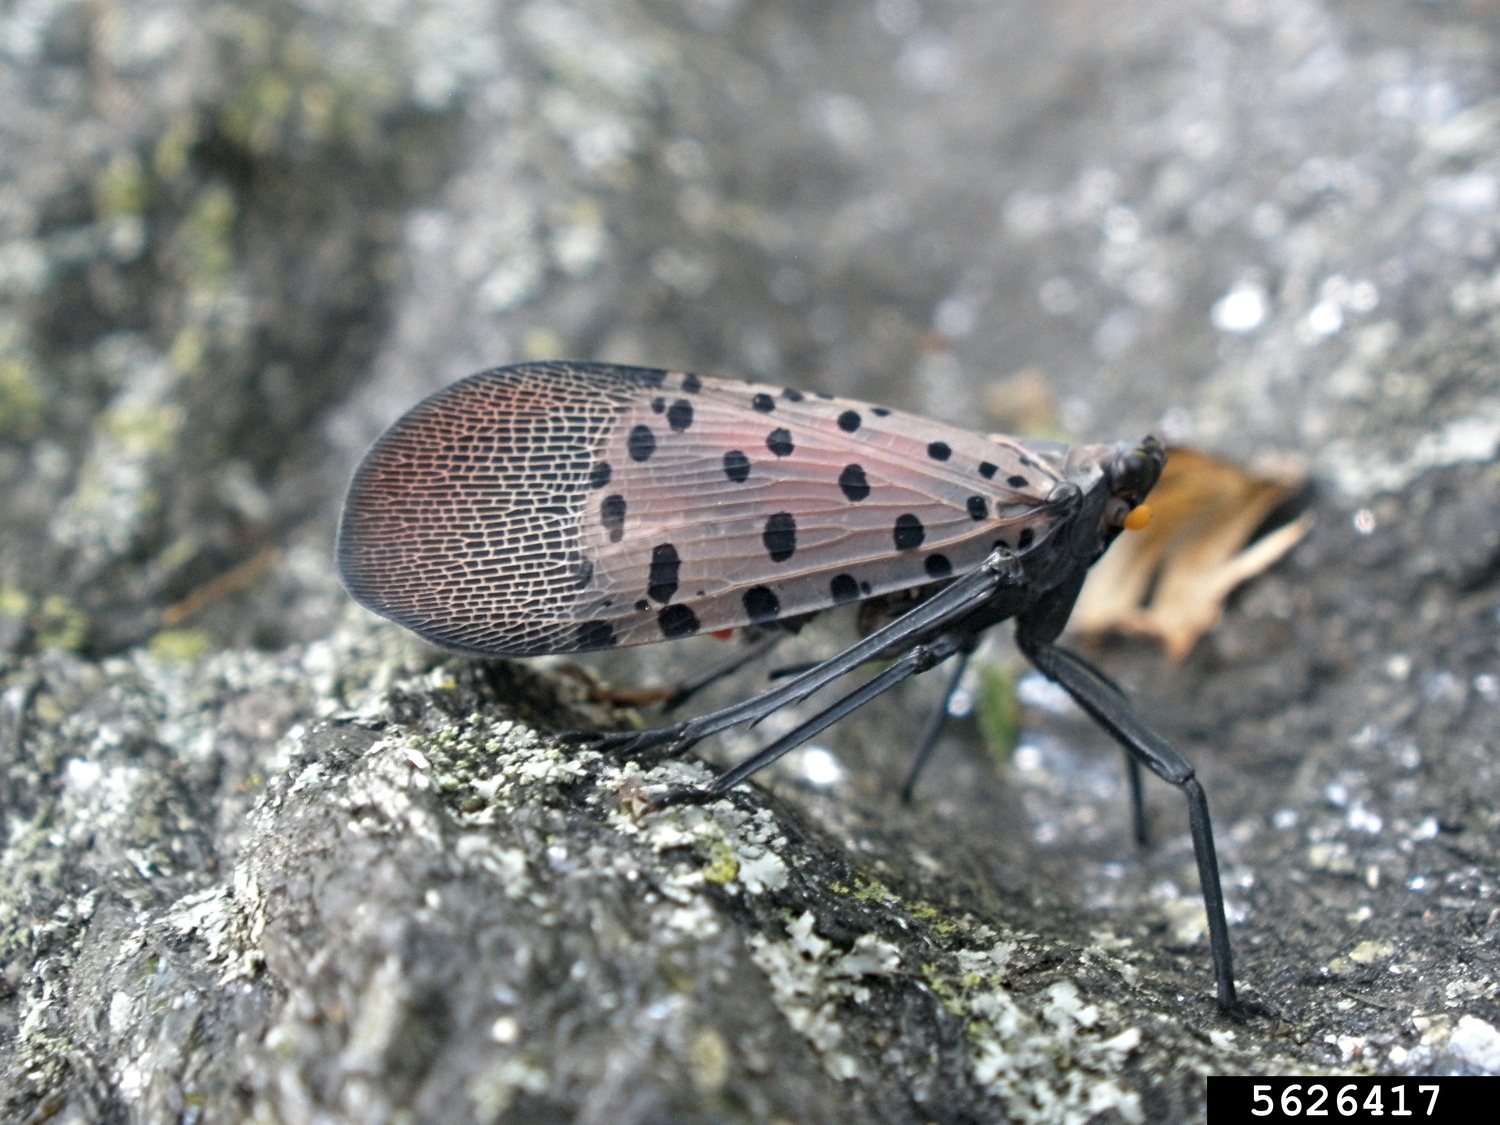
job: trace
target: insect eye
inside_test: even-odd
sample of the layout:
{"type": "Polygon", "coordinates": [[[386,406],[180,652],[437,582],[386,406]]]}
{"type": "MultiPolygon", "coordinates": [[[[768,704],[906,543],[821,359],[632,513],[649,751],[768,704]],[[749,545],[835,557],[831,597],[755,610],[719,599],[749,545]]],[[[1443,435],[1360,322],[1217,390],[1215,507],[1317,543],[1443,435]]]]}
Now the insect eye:
{"type": "Polygon", "coordinates": [[[1115,457],[1109,467],[1108,474],[1110,491],[1118,496],[1128,496],[1138,501],[1146,495],[1156,483],[1165,460],[1165,453],[1153,439],[1147,439],[1141,447],[1115,457]]]}

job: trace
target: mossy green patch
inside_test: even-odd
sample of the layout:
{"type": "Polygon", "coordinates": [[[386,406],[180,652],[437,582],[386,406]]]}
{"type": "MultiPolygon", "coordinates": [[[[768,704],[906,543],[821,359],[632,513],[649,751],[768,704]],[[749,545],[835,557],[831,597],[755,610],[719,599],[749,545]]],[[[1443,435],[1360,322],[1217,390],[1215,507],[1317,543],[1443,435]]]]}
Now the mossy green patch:
{"type": "Polygon", "coordinates": [[[168,352],[168,361],[175,371],[183,375],[191,375],[201,367],[206,350],[206,334],[201,326],[193,325],[186,325],[178,332],[168,352]]]}
{"type": "Polygon", "coordinates": [[[153,657],[163,661],[193,663],[212,648],[212,638],[206,631],[192,629],[161,630],[150,638],[148,649],[153,657]]]}
{"type": "Polygon", "coordinates": [[[166,546],[156,557],[156,565],[163,571],[176,571],[195,558],[201,547],[199,540],[191,535],[182,535],[166,546]]]}
{"type": "Polygon", "coordinates": [[[40,608],[36,637],[38,648],[65,651],[77,651],[83,647],[89,628],[89,616],[61,595],[50,595],[44,599],[40,608]]]}
{"type": "Polygon", "coordinates": [[[877,880],[861,876],[856,876],[853,897],[861,901],[870,901],[890,904],[899,901],[896,895],[883,884],[877,880]]]}
{"type": "Polygon", "coordinates": [[[0,617],[17,619],[26,617],[31,611],[32,605],[32,598],[24,591],[15,587],[0,587],[0,617]]]}
{"type": "Polygon", "coordinates": [[[109,162],[92,185],[96,215],[102,219],[141,214],[146,207],[148,196],[148,185],[141,162],[132,152],[117,156],[109,162]]]}
{"type": "Polygon", "coordinates": [[[734,880],[739,872],[739,862],[732,849],[725,839],[704,840],[700,845],[700,852],[707,861],[702,871],[705,881],[720,886],[725,885],[734,880]]]}
{"type": "Polygon", "coordinates": [[[45,395],[31,363],[15,355],[0,359],[0,436],[25,439],[35,436],[40,431],[45,405],[45,395]]]}
{"type": "Polygon", "coordinates": [[[180,252],[185,282],[192,288],[215,290],[223,287],[234,264],[233,230],[239,209],[231,190],[216,185],[203,191],[180,229],[180,252]]]}
{"type": "Polygon", "coordinates": [[[967,1005],[964,999],[936,965],[929,963],[923,963],[919,970],[923,980],[929,988],[940,1000],[952,1015],[962,1018],[967,1014],[967,1005]]]}
{"type": "Polygon", "coordinates": [[[109,433],[118,441],[120,453],[132,457],[157,456],[170,452],[175,446],[175,437],[182,425],[184,414],[182,407],[176,404],[158,406],[122,403],[106,413],[102,420],[109,433]]]}
{"type": "Polygon", "coordinates": [[[1013,669],[1005,665],[984,661],[978,665],[979,687],[976,702],[976,718],[987,748],[998,760],[1006,761],[1017,743],[1020,729],[1020,708],[1016,696],[1016,677],[1013,669]]]}
{"type": "Polygon", "coordinates": [[[153,153],[152,164],[155,174],[163,181],[175,181],[189,171],[192,150],[198,139],[200,126],[195,114],[186,114],[171,123],[158,139],[153,153]]]}
{"type": "Polygon", "coordinates": [[[958,923],[952,921],[938,908],[928,903],[922,902],[908,905],[907,910],[911,917],[927,926],[943,938],[947,938],[961,929],[958,923]]]}
{"type": "Polygon", "coordinates": [[[226,135],[258,153],[267,153],[278,147],[284,126],[296,100],[296,89],[282,73],[272,71],[261,74],[244,86],[222,117],[221,123],[226,135]]]}

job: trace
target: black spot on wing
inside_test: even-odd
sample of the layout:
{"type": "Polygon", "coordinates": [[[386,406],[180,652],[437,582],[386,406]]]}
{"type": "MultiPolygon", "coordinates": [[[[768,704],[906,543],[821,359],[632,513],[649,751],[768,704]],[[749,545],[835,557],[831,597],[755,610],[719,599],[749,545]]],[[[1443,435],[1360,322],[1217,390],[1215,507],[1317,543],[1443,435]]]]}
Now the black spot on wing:
{"type": "Polygon", "coordinates": [[[921,521],[916,515],[908,513],[898,517],[894,523],[893,535],[895,547],[902,551],[913,550],[920,547],[925,538],[925,529],[921,521]]]}
{"type": "Polygon", "coordinates": [[[586,588],[592,581],[594,574],[594,565],[592,561],[585,559],[579,562],[575,569],[574,586],[579,589],[586,588]]]}
{"type": "Polygon", "coordinates": [[[853,410],[846,410],[838,416],[837,424],[841,430],[847,433],[852,433],[858,430],[862,421],[860,414],[853,410]]]}
{"type": "Polygon", "coordinates": [[[674,546],[669,543],[658,545],[653,549],[648,582],[648,597],[664,605],[669,602],[677,590],[680,566],[680,558],[674,546]]]}
{"type": "Polygon", "coordinates": [[[880,417],[886,417],[891,413],[888,408],[878,407],[871,407],[871,413],[880,417]]]}
{"type": "Polygon", "coordinates": [[[769,394],[759,393],[753,396],[751,404],[754,410],[764,413],[769,413],[775,410],[775,402],[769,394]]]}
{"type": "Polygon", "coordinates": [[[850,574],[839,574],[830,581],[830,592],[835,604],[844,604],[858,599],[860,595],[860,589],[856,580],[850,574]]]}
{"type": "Polygon", "coordinates": [[[978,469],[979,474],[986,479],[992,479],[998,471],[998,466],[992,463],[986,461],[979,464],[978,469]]]}
{"type": "Polygon", "coordinates": [[[748,477],[750,470],[750,463],[747,457],[742,451],[733,450],[724,454],[723,461],[725,474],[729,480],[738,483],[745,481],[748,477]]]}
{"type": "Polygon", "coordinates": [[[666,410],[665,399],[661,397],[655,397],[651,403],[652,413],[661,414],[666,410]]]}
{"type": "Polygon", "coordinates": [[[667,606],[660,611],[657,617],[660,630],[667,639],[675,639],[692,635],[699,630],[699,621],[690,607],[680,603],[667,606]]]}
{"type": "Polygon", "coordinates": [[[988,503],[984,497],[977,495],[971,495],[967,501],[967,511],[971,518],[976,521],[985,519],[989,513],[988,503]]]}
{"type": "Polygon", "coordinates": [[[933,441],[927,447],[927,453],[930,458],[937,461],[946,461],[952,456],[952,449],[947,443],[939,441],[933,441]]]}
{"type": "Polygon", "coordinates": [[[859,464],[850,464],[845,467],[838,479],[838,483],[844,495],[852,502],[858,502],[868,498],[871,490],[864,469],[859,464]]]}
{"type": "Polygon", "coordinates": [[[782,396],[789,401],[794,403],[803,401],[805,396],[802,392],[792,388],[785,388],[782,393],[782,396]]]}
{"type": "Polygon", "coordinates": [[[638,612],[644,612],[649,608],[650,604],[648,600],[643,598],[638,600],[634,603],[634,609],[638,612]]]}
{"type": "Polygon", "coordinates": [[[937,579],[949,577],[953,571],[952,563],[944,554],[934,553],[924,560],[924,570],[930,578],[937,579]]]}
{"type": "Polygon", "coordinates": [[[618,542],[622,538],[627,506],[625,498],[619,494],[612,494],[605,497],[600,506],[601,520],[612,542],[618,542]]]}
{"type": "Polygon", "coordinates": [[[702,384],[700,378],[693,374],[686,374],[681,381],[681,388],[684,393],[693,394],[697,394],[701,390],[702,384]]]}
{"type": "Polygon", "coordinates": [[[1030,546],[1034,540],[1034,532],[1032,528],[1026,527],[1021,530],[1018,539],[1018,548],[1024,549],[1030,546]]]}
{"type": "Polygon", "coordinates": [[[667,418],[670,428],[676,432],[684,432],[692,425],[694,414],[692,405],[685,399],[677,399],[667,411],[667,418]]]}
{"type": "Polygon", "coordinates": [[[589,487],[594,490],[607,486],[612,476],[612,468],[608,461],[599,461],[593,467],[590,474],[589,487]]]}
{"type": "Polygon", "coordinates": [[[582,622],[578,627],[575,637],[575,648],[580,651],[592,651],[614,647],[617,641],[612,626],[606,621],[582,622]]]}
{"type": "Polygon", "coordinates": [[[769,451],[779,458],[790,456],[794,450],[794,446],[791,435],[785,428],[777,428],[770,432],[766,439],[766,445],[769,451]]]}
{"type": "Polygon", "coordinates": [[[1028,486],[1030,482],[1026,477],[1019,475],[1012,475],[1007,478],[1007,484],[1014,488],[1023,488],[1028,486]]]}
{"type": "Polygon", "coordinates": [[[774,620],[779,614],[780,610],[779,598],[772,590],[765,586],[755,586],[746,591],[742,599],[745,610],[751,621],[757,623],[774,620]]]}
{"type": "Polygon", "coordinates": [[[763,533],[763,544],[772,562],[783,562],[792,557],[796,549],[796,523],[792,514],[785,512],[778,512],[767,518],[763,533]]]}
{"type": "Polygon", "coordinates": [[[649,427],[643,424],[638,424],[632,430],[629,436],[627,446],[630,457],[637,462],[646,462],[656,450],[656,440],[652,431],[649,427]]]}

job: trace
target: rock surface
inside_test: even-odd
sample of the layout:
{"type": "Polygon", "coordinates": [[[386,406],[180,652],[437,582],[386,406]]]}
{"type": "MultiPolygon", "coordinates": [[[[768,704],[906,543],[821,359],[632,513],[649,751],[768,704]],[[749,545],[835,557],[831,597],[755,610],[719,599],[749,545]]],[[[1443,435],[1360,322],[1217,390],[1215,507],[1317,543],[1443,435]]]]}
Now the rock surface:
{"type": "MultiPolygon", "coordinates": [[[[0,14],[0,804],[6,819],[0,888],[0,1113],[17,1121],[1183,1121],[1202,1119],[1204,1073],[1500,1071],[1500,465],[1500,95],[1489,6],[1388,0],[1011,4],[892,0],[807,6],[749,0],[232,4],[54,1],[0,14]],[[350,607],[332,575],[329,540],[344,480],[369,439],[424,393],[482,366],[557,354],[737,374],[878,400],[980,427],[1044,377],[1066,436],[1091,440],[1157,433],[1247,461],[1273,452],[1311,467],[1318,527],[1277,569],[1252,583],[1183,666],[1123,641],[1095,655],[1200,768],[1215,814],[1242,988],[1280,1016],[1236,1026],[1215,1012],[1181,800],[1151,787],[1152,847],[1132,845],[1116,750],[1034,679],[1023,679],[1020,746],[999,763],[958,723],[908,808],[895,795],[934,683],[909,684],[716,806],[647,815],[652,790],[704,775],[700,762],[626,764],[555,746],[552,731],[639,721],[604,705],[599,684],[662,684],[717,654],[712,640],[624,652],[584,673],[561,661],[483,664],[445,657],[350,607]]],[[[829,617],[786,646],[787,661],[831,653],[851,627],[829,617]]],[[[701,750],[722,763],[758,744],[755,732],[701,750]]],[[[723,686],[704,706],[755,690],[764,667],[723,686]]]]}

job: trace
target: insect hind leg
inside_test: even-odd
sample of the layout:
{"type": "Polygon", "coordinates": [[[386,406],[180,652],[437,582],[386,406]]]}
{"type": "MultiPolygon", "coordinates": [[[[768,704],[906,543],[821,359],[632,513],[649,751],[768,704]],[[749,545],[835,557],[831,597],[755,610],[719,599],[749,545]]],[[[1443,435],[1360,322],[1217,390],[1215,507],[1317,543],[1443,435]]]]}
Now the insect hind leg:
{"type": "Polygon", "coordinates": [[[773,682],[789,679],[803,674],[817,667],[820,661],[804,661],[773,668],[767,675],[767,679],[773,682]]]}
{"type": "Polygon", "coordinates": [[[1028,635],[1022,627],[1017,632],[1017,640],[1024,653],[1042,673],[1065,688],[1078,705],[1118,741],[1132,758],[1183,793],[1188,809],[1191,836],[1209,928],[1210,950],[1216,978],[1218,1008],[1239,1022],[1256,1015],[1269,1016],[1275,1013],[1261,1004],[1238,1002],[1233,975],[1232,955],[1209,809],[1205,793],[1191,766],[1170,743],[1142,722],[1120,690],[1101,672],[1074,653],[1028,635]]]}
{"type": "Polygon", "coordinates": [[[682,803],[701,803],[716,799],[738,784],[812,738],[837,721],[906,679],[932,668],[960,651],[961,643],[952,636],[944,635],[916,647],[876,676],[759,751],[743,762],[718,776],[707,787],[676,789],[656,801],[658,807],[682,803]]]}
{"type": "Polygon", "coordinates": [[[930,715],[917,744],[917,749],[900,793],[903,804],[911,803],[915,787],[920,775],[930,758],[945,727],[952,698],[957,691],[968,664],[972,649],[972,644],[957,654],[939,705],[930,715]]]}
{"type": "Polygon", "coordinates": [[[1021,577],[1012,556],[998,549],[979,567],[960,578],[911,611],[806,672],[741,703],[662,728],[633,732],[563,734],[562,741],[586,744],[597,750],[627,755],[667,745],[670,753],[684,751],[705,737],[743,722],[756,723],[783,707],[796,703],[892,648],[907,645],[922,638],[941,635],[950,626],[987,604],[999,588],[1018,582],[1021,577]]]}
{"type": "Polygon", "coordinates": [[[1127,777],[1131,798],[1133,830],[1137,845],[1144,848],[1149,845],[1149,830],[1144,808],[1143,785],[1140,762],[1127,750],[1124,755],[1127,777]]]}
{"type": "Polygon", "coordinates": [[[662,703],[662,714],[669,714],[685,703],[694,695],[715,683],[733,674],[746,665],[775,648],[790,633],[781,629],[773,629],[753,639],[730,657],[681,682],[662,703]]]}

